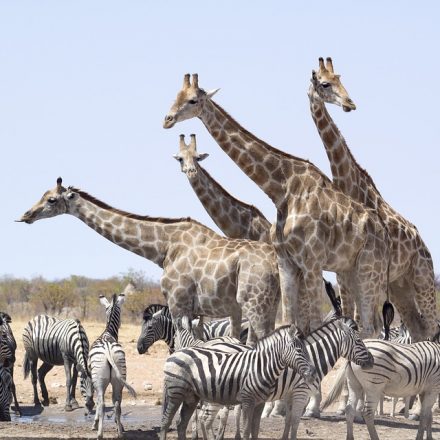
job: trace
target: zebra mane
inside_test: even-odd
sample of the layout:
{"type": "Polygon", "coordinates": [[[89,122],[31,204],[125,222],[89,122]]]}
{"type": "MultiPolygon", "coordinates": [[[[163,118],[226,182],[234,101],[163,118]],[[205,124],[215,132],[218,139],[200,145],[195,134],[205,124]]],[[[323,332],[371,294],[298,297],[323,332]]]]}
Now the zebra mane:
{"type": "Polygon", "coordinates": [[[86,356],[85,343],[85,342],[80,328],[81,324],[80,320],[76,319],[75,321],[77,326],[77,331],[81,346],[82,353],[84,358],[84,366],[85,372],[87,376],[90,376],[90,373],[88,369],[88,361],[87,363],[88,353],[86,356]]]}
{"type": "Polygon", "coordinates": [[[151,304],[145,308],[143,312],[143,318],[141,318],[145,321],[152,319],[153,315],[159,311],[161,311],[163,315],[167,317],[171,317],[170,314],[168,306],[160,304],[151,304]]]}

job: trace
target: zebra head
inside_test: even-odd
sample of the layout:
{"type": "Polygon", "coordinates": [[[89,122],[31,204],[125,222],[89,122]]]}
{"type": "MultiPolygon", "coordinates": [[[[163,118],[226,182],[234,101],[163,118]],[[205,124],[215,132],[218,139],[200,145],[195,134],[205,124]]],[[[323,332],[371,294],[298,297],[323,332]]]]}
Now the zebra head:
{"type": "Polygon", "coordinates": [[[90,414],[94,407],[94,403],[93,396],[94,392],[93,385],[90,375],[85,372],[80,372],[80,388],[81,394],[85,401],[86,410],[85,415],[90,414]]]}
{"type": "Polygon", "coordinates": [[[341,342],[342,345],[341,350],[341,356],[360,366],[364,369],[371,369],[374,364],[374,359],[372,354],[368,350],[358,333],[358,328],[356,322],[350,318],[344,317],[336,320],[335,322],[343,334],[341,342]]]}
{"type": "Polygon", "coordinates": [[[288,335],[284,350],[284,361],[287,366],[293,369],[304,379],[306,383],[310,384],[314,381],[316,374],[316,368],[312,364],[306,348],[304,335],[292,324],[287,331],[288,335]]]}
{"type": "Polygon", "coordinates": [[[152,313],[152,308],[148,307],[144,310],[142,326],[141,329],[141,333],[138,339],[137,346],[138,354],[145,354],[151,346],[157,341],[161,339],[165,340],[171,350],[173,347],[174,335],[174,331],[171,317],[167,306],[163,306],[152,313]]]}

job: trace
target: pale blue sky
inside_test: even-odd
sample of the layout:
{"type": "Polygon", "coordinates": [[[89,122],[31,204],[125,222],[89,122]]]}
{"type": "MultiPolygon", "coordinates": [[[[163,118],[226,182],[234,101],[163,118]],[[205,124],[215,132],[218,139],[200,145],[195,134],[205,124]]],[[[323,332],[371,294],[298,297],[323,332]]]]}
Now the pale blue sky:
{"type": "Polygon", "coordinates": [[[318,56],[333,56],[334,65],[359,110],[346,114],[334,106],[330,110],[360,164],[368,170],[387,201],[417,226],[433,255],[436,272],[440,272],[438,119],[440,18],[438,2],[384,1],[353,2],[231,1],[157,1],[98,1],[0,1],[0,131],[1,161],[0,186],[2,205],[0,220],[2,233],[0,274],[57,278],[75,274],[105,278],[133,267],[158,280],[161,271],[157,266],[108,242],[75,218],[64,216],[27,225],[13,222],[62,176],[65,184],[79,187],[113,206],[136,213],[173,217],[192,216],[215,229],[172,156],[177,150],[179,133],[197,133],[199,151],[211,153],[203,164],[232,194],[259,207],[272,220],[276,214],[270,201],[218,147],[199,120],[186,121],[169,130],[162,129],[162,121],[181,85],[184,72],[199,72],[199,84],[206,89],[222,88],[214,99],[249,130],[276,147],[310,160],[329,175],[328,159],[310,116],[306,92],[312,67],[316,68],[318,56]]]}

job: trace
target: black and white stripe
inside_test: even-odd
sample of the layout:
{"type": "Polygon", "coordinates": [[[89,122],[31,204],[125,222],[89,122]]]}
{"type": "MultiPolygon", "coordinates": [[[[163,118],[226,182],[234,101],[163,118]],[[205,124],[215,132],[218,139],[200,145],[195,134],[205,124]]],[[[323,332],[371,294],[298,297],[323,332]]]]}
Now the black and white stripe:
{"type": "Polygon", "coordinates": [[[12,400],[12,377],[9,371],[9,369],[0,365],[0,422],[7,421],[11,421],[10,412],[10,407],[12,400]]]}
{"type": "Polygon", "coordinates": [[[378,439],[374,424],[374,413],[380,398],[384,394],[397,397],[419,395],[421,403],[420,421],[416,440],[422,440],[426,429],[428,438],[432,438],[432,407],[440,391],[440,344],[432,342],[420,342],[407,345],[373,339],[364,341],[373,356],[375,361],[372,369],[364,370],[355,365],[348,363],[341,371],[334,387],[324,405],[328,406],[338,395],[346,376],[348,380],[350,392],[346,411],[347,425],[347,439],[353,439],[353,421],[358,402],[366,395],[362,414],[372,439],[378,439]]]}
{"type": "Polygon", "coordinates": [[[31,372],[34,395],[34,405],[40,405],[37,388],[37,375],[40,383],[44,406],[49,405],[48,391],[44,380],[47,373],[56,365],[64,365],[66,374],[66,399],[65,410],[69,411],[79,407],[75,397],[75,391],[78,373],[80,374],[81,390],[86,392],[86,405],[89,409],[93,408],[93,392],[90,374],[87,364],[89,349],[89,343],[86,333],[79,320],[71,319],[60,320],[46,315],[38,315],[26,324],[23,334],[23,340],[25,351],[23,366],[25,379],[31,372]],[[43,363],[37,371],[37,364],[39,358],[43,363]],[[71,371],[73,365],[73,375],[71,371]]]}
{"type": "Polygon", "coordinates": [[[226,405],[242,403],[244,417],[244,440],[249,438],[251,427],[258,432],[262,409],[276,382],[283,369],[289,366],[295,369],[310,383],[314,378],[315,370],[311,364],[304,345],[304,340],[295,333],[294,326],[285,326],[258,341],[254,348],[238,353],[226,353],[210,348],[188,348],[177,351],[167,359],[164,369],[165,374],[163,412],[161,430],[161,440],[165,440],[167,430],[178,408],[182,403],[181,417],[178,426],[178,438],[184,438],[188,422],[200,399],[226,405]]]}
{"type": "Polygon", "coordinates": [[[11,379],[11,389],[14,400],[15,410],[17,414],[21,415],[21,412],[16,394],[16,387],[13,378],[14,366],[16,358],[15,354],[17,346],[10,324],[12,321],[10,315],[4,312],[0,312],[0,366],[3,366],[10,373],[11,379]]]}
{"type": "MultiPolygon", "coordinates": [[[[167,306],[162,306],[155,304],[149,306],[144,310],[141,333],[138,339],[137,347],[139,354],[144,354],[157,340],[164,340],[167,344],[171,353],[175,350],[174,343],[175,330],[172,319],[167,306]]],[[[230,335],[231,328],[229,319],[223,319],[219,320],[214,320],[203,324],[203,338],[207,340],[230,335]]],[[[248,321],[244,320],[241,327],[240,340],[244,344],[248,338],[249,325],[248,321]]],[[[197,319],[192,323],[192,327],[197,326],[197,319]]]]}
{"type": "Polygon", "coordinates": [[[106,310],[107,323],[104,331],[98,339],[91,346],[89,358],[89,364],[94,388],[97,394],[97,404],[94,422],[93,429],[98,430],[98,439],[103,439],[103,426],[105,406],[104,399],[104,395],[107,388],[110,383],[112,384],[112,396],[115,414],[115,421],[117,425],[118,435],[121,438],[123,434],[123,427],[120,420],[121,412],[122,391],[125,386],[134,397],[136,394],[132,387],[126,382],[126,364],[125,353],[121,345],[118,341],[118,337],[120,322],[121,307],[125,299],[125,295],[121,294],[117,297],[115,293],[110,303],[104,296],[100,296],[100,301],[106,310]]]}

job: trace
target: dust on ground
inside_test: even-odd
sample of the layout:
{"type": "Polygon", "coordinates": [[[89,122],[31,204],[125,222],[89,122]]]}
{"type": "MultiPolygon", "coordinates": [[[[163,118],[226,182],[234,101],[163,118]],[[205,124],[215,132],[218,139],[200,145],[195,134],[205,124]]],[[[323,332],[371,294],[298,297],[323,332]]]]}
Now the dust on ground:
{"type": "MultiPolygon", "coordinates": [[[[64,412],[65,390],[64,367],[55,367],[46,377],[49,394],[54,404],[41,410],[36,410],[33,405],[33,392],[30,378],[23,380],[22,363],[24,353],[21,335],[26,322],[15,321],[11,325],[18,344],[16,355],[17,359],[14,377],[17,389],[18,398],[23,410],[23,418],[13,416],[12,423],[0,423],[0,439],[40,439],[96,439],[96,432],[91,430],[93,416],[86,417],[82,407],[70,413],[64,412]]],[[[124,391],[122,406],[122,420],[125,430],[124,439],[158,439],[160,422],[163,375],[163,364],[168,355],[168,349],[164,343],[158,342],[149,350],[149,354],[140,356],[137,352],[136,344],[140,331],[140,325],[125,324],[121,326],[119,339],[125,350],[127,361],[127,379],[139,395],[136,400],[124,391]]],[[[333,440],[345,438],[346,432],[345,418],[331,413],[322,413],[321,419],[302,419],[297,436],[301,440],[333,440]]],[[[415,438],[418,422],[406,420],[401,416],[394,418],[385,416],[376,418],[376,427],[380,438],[384,440],[407,440],[415,438]]],[[[261,422],[260,438],[280,439],[284,426],[284,418],[265,418],[261,422]]],[[[111,403],[110,386],[106,395],[107,406],[104,427],[104,438],[117,438],[111,403]]],[[[84,322],[84,326],[91,342],[100,335],[104,327],[103,323],[90,323],[84,322]]],[[[355,438],[360,440],[369,439],[365,424],[355,424],[355,438]]],[[[324,396],[331,387],[336,373],[335,368],[325,379],[322,386],[324,396]]],[[[440,438],[440,416],[434,413],[433,430],[434,436],[440,438]]],[[[232,411],[228,421],[227,438],[234,438],[234,421],[232,411]]],[[[168,438],[177,438],[174,422],[168,438]]],[[[390,403],[386,401],[385,410],[389,414],[390,403]]],[[[85,404],[79,395],[78,400],[81,405],[85,404]]]]}

